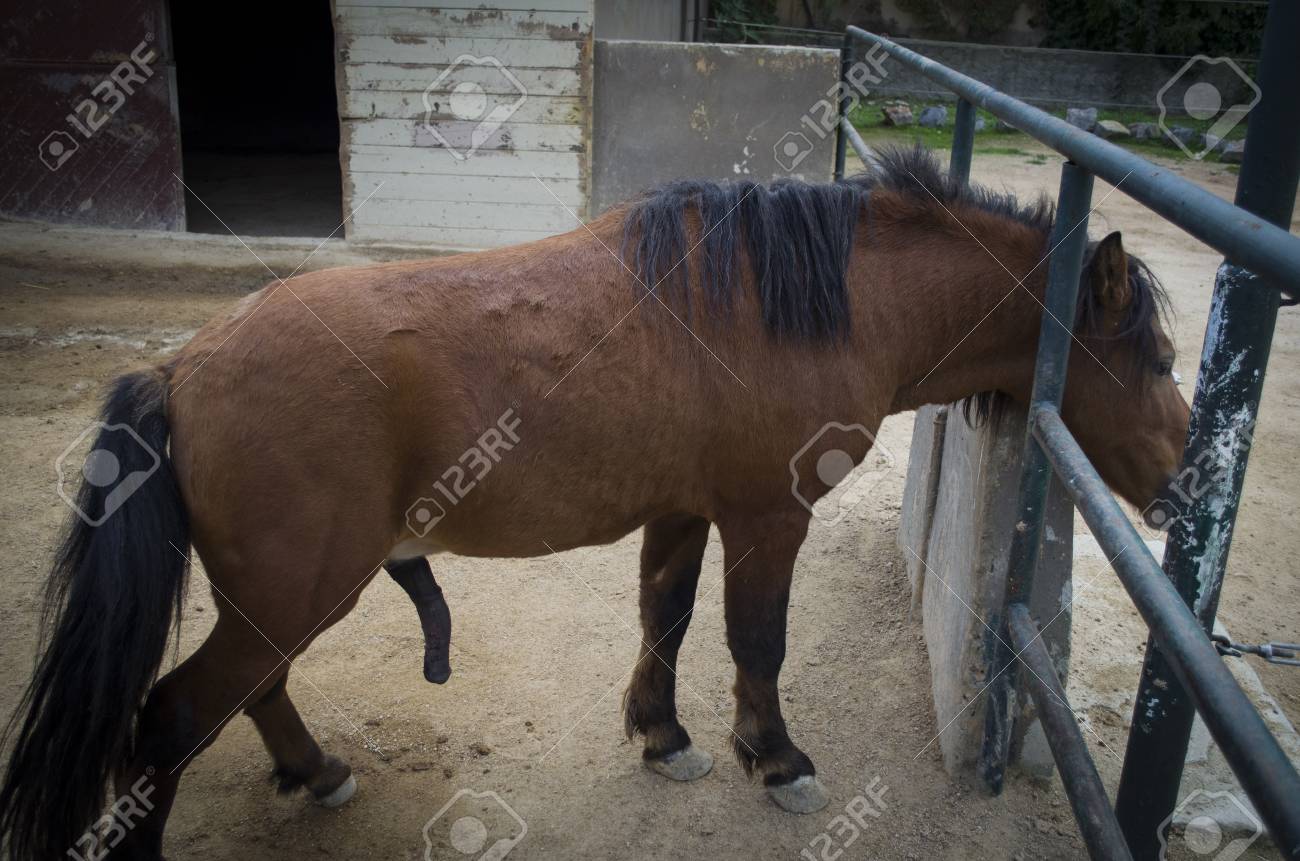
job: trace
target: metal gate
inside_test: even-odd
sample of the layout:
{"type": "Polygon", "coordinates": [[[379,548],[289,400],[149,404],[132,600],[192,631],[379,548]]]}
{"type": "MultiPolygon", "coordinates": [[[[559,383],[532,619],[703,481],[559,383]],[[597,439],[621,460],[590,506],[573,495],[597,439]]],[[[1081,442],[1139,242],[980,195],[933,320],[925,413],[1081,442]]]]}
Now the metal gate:
{"type": "Polygon", "coordinates": [[[1253,428],[1279,304],[1294,304],[1300,289],[1300,239],[1287,233],[1300,177],[1300,120],[1293,101],[1300,86],[1300,2],[1274,0],[1269,10],[1258,81],[1263,97],[1250,113],[1246,148],[1234,206],[1144,159],[880,36],[849,26],[842,50],[840,120],[834,176],[842,179],[848,145],[867,159],[867,150],[849,122],[851,73],[859,46],[872,46],[958,96],[949,175],[963,183],[969,178],[977,105],[1068,157],[1062,171],[1019,495],[1020,526],[1013,535],[1004,610],[988,622],[997,635],[987,649],[989,690],[980,775],[995,794],[1002,788],[1011,731],[1010,700],[1022,674],[1009,671],[1017,660],[1031,668],[1025,683],[1037,707],[1084,841],[1094,859],[1158,858],[1162,831],[1175,807],[1193,718],[1198,711],[1285,857],[1300,858],[1300,778],[1254,707],[1232,677],[1210,639],[1250,446],[1242,427],[1253,428]],[[1184,470],[1200,468],[1204,452],[1215,452],[1217,472],[1174,513],[1162,570],[1061,419],[1060,410],[1072,333],[1054,321],[1074,319],[1094,174],[1108,181],[1148,208],[1227,256],[1216,278],[1210,322],[1200,364],[1198,385],[1183,460],[1184,470]],[[1047,483],[1052,470],[1060,477],[1151,631],[1116,804],[1110,804],[1028,606],[1037,560],[1047,483]]]}

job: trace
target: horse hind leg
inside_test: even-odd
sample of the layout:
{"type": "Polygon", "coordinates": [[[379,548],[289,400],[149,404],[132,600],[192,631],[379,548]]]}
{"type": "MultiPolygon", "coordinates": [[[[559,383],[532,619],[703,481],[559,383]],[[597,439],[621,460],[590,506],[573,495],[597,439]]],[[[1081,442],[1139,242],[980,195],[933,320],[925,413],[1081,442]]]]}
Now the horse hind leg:
{"type": "Polygon", "coordinates": [[[273,776],[281,793],[289,793],[303,786],[325,807],[338,807],[350,800],[358,787],[349,766],[339,758],[325,754],[307,729],[287,693],[286,684],[289,671],[287,670],[261,698],[244,710],[254,722],[274,762],[273,776]]]}
{"type": "Polygon", "coordinates": [[[675,670],[678,653],[690,620],[710,523],[701,517],[674,515],[656,519],[645,527],[641,564],[640,606],[643,634],[639,658],[624,698],[625,728],[629,738],[639,732],[645,736],[644,760],[651,769],[674,780],[685,781],[700,778],[712,768],[712,756],[692,746],[690,737],[677,718],[675,699],[675,670]]]}

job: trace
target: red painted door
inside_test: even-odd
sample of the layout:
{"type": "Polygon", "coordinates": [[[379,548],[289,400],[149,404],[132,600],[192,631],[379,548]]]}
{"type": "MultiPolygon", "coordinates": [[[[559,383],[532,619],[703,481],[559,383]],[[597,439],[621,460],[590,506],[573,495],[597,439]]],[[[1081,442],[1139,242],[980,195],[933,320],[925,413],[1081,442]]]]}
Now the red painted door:
{"type": "Polygon", "coordinates": [[[181,156],[174,67],[167,32],[165,0],[11,0],[0,24],[0,217],[106,227],[179,230],[184,228],[184,195],[180,182],[181,156]]]}

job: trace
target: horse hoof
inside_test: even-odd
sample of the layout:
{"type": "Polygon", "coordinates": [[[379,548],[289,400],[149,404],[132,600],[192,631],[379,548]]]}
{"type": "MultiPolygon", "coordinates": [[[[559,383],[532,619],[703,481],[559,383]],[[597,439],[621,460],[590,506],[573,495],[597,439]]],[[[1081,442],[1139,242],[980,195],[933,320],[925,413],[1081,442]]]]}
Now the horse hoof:
{"type": "Polygon", "coordinates": [[[790,783],[767,786],[768,793],[776,804],[786,811],[801,814],[814,813],[824,808],[829,803],[829,795],[819,780],[813,775],[802,775],[790,783]]]}
{"type": "Polygon", "coordinates": [[[704,776],[711,770],[714,758],[708,753],[689,745],[662,758],[645,760],[648,767],[657,773],[676,781],[692,781],[704,776]]]}
{"type": "Polygon", "coordinates": [[[349,774],[347,778],[339,787],[325,795],[317,797],[317,803],[326,808],[337,808],[348,802],[354,795],[357,789],[357,783],[354,776],[349,774]]]}

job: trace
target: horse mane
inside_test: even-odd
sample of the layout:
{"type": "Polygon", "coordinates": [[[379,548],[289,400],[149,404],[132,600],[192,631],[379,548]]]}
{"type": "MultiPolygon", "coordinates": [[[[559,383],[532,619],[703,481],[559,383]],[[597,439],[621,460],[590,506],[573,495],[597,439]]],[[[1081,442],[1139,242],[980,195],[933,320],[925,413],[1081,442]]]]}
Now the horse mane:
{"type": "MultiPolygon", "coordinates": [[[[751,181],[721,182],[685,179],[655,187],[631,202],[623,213],[622,259],[645,286],[657,292],[663,286],[689,299],[691,265],[685,258],[698,256],[697,272],[707,308],[725,314],[741,277],[740,256],[744,252],[758,287],[764,323],[776,337],[810,341],[840,341],[848,335],[850,318],[846,273],[858,218],[875,190],[889,191],[911,204],[909,217],[931,218],[937,227],[951,228],[952,210],[973,208],[1017,222],[1042,234],[1044,251],[1054,223],[1056,207],[1044,194],[1024,203],[1013,194],[952,180],[931,151],[919,144],[911,147],[885,147],[877,152],[867,172],[826,184],[784,178],[765,185],[751,181]],[[698,238],[692,241],[692,215],[697,220],[698,238]]],[[[1133,300],[1118,333],[1109,338],[1135,347],[1135,372],[1155,362],[1156,345],[1151,323],[1169,309],[1165,291],[1149,268],[1135,256],[1128,255],[1133,300]]],[[[1091,289],[1080,289],[1075,328],[1099,338],[1102,309],[1091,289]]],[[[963,407],[969,422],[996,416],[997,393],[985,392],[968,398],[963,407]]]]}
{"type": "Polygon", "coordinates": [[[804,340],[836,340],[848,334],[850,315],[845,277],[859,213],[875,190],[881,189],[901,195],[936,219],[951,219],[944,207],[975,207],[1049,233],[1055,209],[1044,196],[1026,206],[1012,195],[951,181],[932,151],[919,146],[881,149],[870,171],[829,184],[783,179],[764,185],[750,181],[726,182],[683,180],[660,185],[635,199],[624,212],[622,258],[643,284],[657,291],[661,284],[684,295],[689,291],[690,265],[680,265],[692,250],[690,216],[698,218],[701,286],[712,309],[728,311],[739,276],[739,259],[743,249],[760,288],[763,319],[773,335],[804,340]]]}

